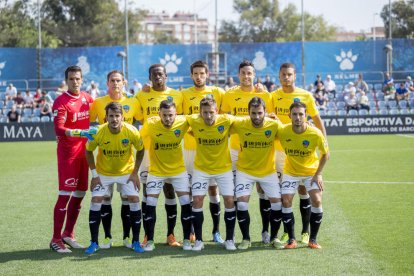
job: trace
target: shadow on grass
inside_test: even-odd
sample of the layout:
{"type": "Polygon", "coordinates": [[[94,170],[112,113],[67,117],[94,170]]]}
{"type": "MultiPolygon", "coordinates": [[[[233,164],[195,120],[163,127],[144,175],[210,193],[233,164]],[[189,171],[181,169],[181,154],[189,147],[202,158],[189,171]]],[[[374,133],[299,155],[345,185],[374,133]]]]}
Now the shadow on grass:
{"type": "Polygon", "coordinates": [[[205,249],[200,252],[190,251],[185,251],[180,247],[170,247],[163,243],[156,243],[156,249],[152,252],[136,253],[122,246],[115,246],[107,250],[100,250],[96,253],[91,255],[86,255],[82,249],[73,249],[73,252],[68,254],[61,254],[54,252],[49,249],[44,249],[20,251],[0,252],[0,263],[6,263],[12,261],[28,260],[33,261],[58,260],[63,259],[67,259],[71,261],[83,261],[98,260],[106,258],[119,257],[127,259],[145,259],[157,257],[183,258],[187,258],[210,255],[225,255],[230,254],[235,255],[248,253],[252,251],[272,251],[276,253],[288,250],[277,250],[270,246],[266,246],[259,242],[252,242],[252,247],[246,250],[227,251],[223,246],[215,244],[211,242],[205,242],[205,249]]]}

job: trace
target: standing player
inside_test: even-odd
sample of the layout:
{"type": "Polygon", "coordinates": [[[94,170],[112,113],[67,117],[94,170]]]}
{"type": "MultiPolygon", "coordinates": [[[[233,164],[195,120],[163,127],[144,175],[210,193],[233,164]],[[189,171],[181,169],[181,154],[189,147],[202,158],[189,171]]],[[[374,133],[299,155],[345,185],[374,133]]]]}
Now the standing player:
{"type": "Polygon", "coordinates": [[[141,224],[141,214],[138,189],[139,189],[138,170],[144,155],[143,144],[139,132],[134,126],[123,122],[123,108],[120,103],[112,102],[105,107],[107,123],[101,125],[93,141],[89,141],[86,146],[86,156],[92,175],[91,186],[92,196],[89,215],[89,223],[91,235],[91,245],[86,249],[85,253],[92,254],[99,249],[98,241],[99,227],[101,219],[101,210],[103,198],[111,195],[113,190],[113,184],[116,183],[119,190],[123,196],[127,196],[129,202],[130,212],[130,223],[133,235],[132,242],[132,248],[135,252],[144,253],[139,241],[139,235],[141,224]],[[96,166],[93,151],[98,147],[99,149],[96,166]],[[136,158],[134,161],[133,151],[133,147],[137,150],[136,158]]]}
{"type": "MultiPolygon", "coordinates": [[[[182,91],[183,99],[183,110],[185,115],[198,114],[200,113],[200,102],[205,96],[210,95],[213,97],[216,102],[217,107],[220,108],[222,96],[223,96],[224,92],[221,88],[213,86],[206,86],[206,82],[209,76],[208,65],[200,60],[193,63],[190,68],[191,72],[191,77],[195,85],[182,91]]],[[[212,233],[214,242],[219,243],[223,243],[219,230],[220,215],[221,211],[220,204],[220,198],[217,192],[217,186],[213,179],[209,185],[208,191],[210,202],[209,206],[213,224],[213,228],[212,233]]],[[[195,139],[191,135],[187,134],[184,137],[184,157],[187,170],[190,177],[190,183],[193,174],[194,160],[196,145],[195,139]]]]}
{"type": "MultiPolygon", "coordinates": [[[[289,63],[285,63],[281,65],[279,72],[279,79],[282,87],[271,93],[275,115],[283,124],[287,124],[291,122],[289,115],[289,108],[292,103],[297,102],[302,102],[306,104],[308,111],[315,125],[324,135],[326,138],[326,132],[315,103],[315,99],[311,93],[295,86],[296,76],[296,70],[294,64],[289,63]]],[[[309,231],[310,207],[310,199],[305,187],[299,184],[298,190],[300,199],[300,209],[302,220],[302,237],[301,242],[304,244],[308,244],[309,240],[309,231]]],[[[276,142],[276,148],[277,152],[276,157],[276,168],[280,179],[282,178],[282,174],[284,162],[286,156],[279,142],[276,142]]],[[[287,242],[288,237],[286,230],[281,239],[282,242],[287,242]]]]}
{"type": "Polygon", "coordinates": [[[59,253],[67,253],[72,252],[63,244],[65,243],[74,248],[83,248],[83,246],[77,243],[74,237],[74,228],[81,206],[81,202],[88,187],[88,168],[84,151],[85,144],[87,140],[85,137],[91,137],[90,135],[96,133],[96,129],[93,128],[89,129],[89,107],[93,100],[87,92],[81,92],[80,89],[83,81],[81,68],[77,66],[69,66],[65,72],[65,80],[68,86],[68,90],[55,100],[53,106],[55,132],[57,137],[57,154],[59,186],[59,193],[57,201],[54,208],[54,226],[53,237],[50,243],[50,248],[59,253]],[[61,232],[66,217],[66,225],[63,234],[61,232]]]}
{"type": "MultiPolygon", "coordinates": [[[[106,122],[106,114],[105,107],[111,102],[117,102],[121,104],[123,111],[123,115],[124,121],[132,125],[134,121],[139,119],[138,104],[138,99],[131,97],[126,97],[123,93],[123,89],[125,81],[123,73],[117,70],[107,73],[107,80],[108,94],[95,100],[91,107],[90,114],[90,121],[94,122],[98,121],[99,125],[106,122]]],[[[111,224],[112,218],[112,208],[111,204],[112,194],[108,197],[104,197],[101,210],[102,222],[105,234],[105,238],[100,248],[107,249],[112,246],[111,224]]],[[[129,203],[128,198],[121,196],[122,200],[121,215],[123,230],[123,242],[126,247],[131,248],[130,230],[129,203]]]]}
{"type": "MultiPolygon", "coordinates": [[[[227,91],[223,97],[221,108],[221,113],[229,113],[235,116],[245,116],[249,115],[248,108],[248,104],[251,99],[256,96],[262,98],[266,105],[268,110],[272,110],[272,102],[271,95],[266,91],[257,92],[254,85],[255,71],[253,63],[249,61],[242,61],[239,66],[239,76],[240,84],[241,85],[227,91]]],[[[269,200],[266,199],[262,189],[257,185],[257,190],[259,194],[260,210],[262,221],[262,241],[266,244],[270,243],[270,237],[268,229],[269,228],[270,210],[271,208],[269,200]]],[[[230,141],[233,172],[235,176],[236,170],[236,163],[238,158],[238,154],[240,150],[239,139],[237,133],[231,136],[230,141]]]]}
{"type": "Polygon", "coordinates": [[[248,110],[250,118],[244,118],[234,122],[230,132],[239,135],[241,149],[240,150],[237,162],[237,170],[235,184],[235,192],[237,199],[237,216],[243,239],[238,248],[243,250],[249,248],[251,244],[249,231],[250,219],[248,208],[249,199],[254,183],[260,184],[265,194],[269,199],[271,205],[270,218],[270,223],[271,229],[270,238],[275,247],[280,247],[281,243],[277,238],[277,233],[281,223],[282,216],[281,209],[280,188],[275,167],[275,157],[274,141],[280,127],[280,124],[275,120],[265,117],[266,109],[265,102],[260,97],[253,97],[248,104],[248,110]]]}
{"type": "MultiPolygon", "coordinates": [[[[159,108],[161,101],[166,100],[173,101],[176,106],[177,113],[182,114],[182,93],[166,86],[167,75],[165,67],[160,64],[152,64],[149,69],[149,78],[152,83],[149,93],[138,93],[136,97],[138,100],[138,109],[140,113],[140,121],[145,124],[149,117],[159,116],[159,108]]],[[[176,224],[177,214],[177,207],[174,190],[171,184],[167,183],[163,186],[165,198],[165,207],[167,215],[167,243],[171,246],[181,246],[174,236],[174,229],[176,224]]],[[[145,218],[146,214],[146,191],[145,187],[147,179],[149,160],[148,150],[147,150],[140,168],[140,180],[144,185],[144,194],[142,202],[143,217],[145,218]]],[[[145,150],[149,148],[149,142],[144,138],[144,144],[145,150]]],[[[144,230],[147,231],[147,224],[145,219],[144,222],[144,230]]],[[[145,238],[143,244],[145,245],[146,240],[145,238]]]]}
{"type": "Polygon", "coordinates": [[[231,160],[228,145],[228,138],[230,127],[233,121],[233,117],[227,114],[217,115],[218,111],[216,101],[209,96],[207,98],[203,98],[199,105],[199,114],[187,116],[187,120],[192,130],[196,144],[196,149],[195,160],[193,164],[192,191],[193,199],[192,214],[196,240],[193,250],[198,252],[204,248],[202,233],[202,227],[204,219],[203,210],[203,203],[209,184],[212,180],[216,181],[224,200],[225,209],[226,237],[224,245],[227,250],[236,250],[233,239],[236,214],[236,210],[234,204],[234,186],[231,160]]]}
{"type": "Polygon", "coordinates": [[[325,136],[320,130],[306,123],[307,114],[306,105],[302,102],[295,102],[290,107],[290,113],[291,123],[283,127],[277,135],[286,154],[286,161],[284,167],[281,187],[283,206],[282,211],[284,224],[287,230],[289,237],[288,243],[285,246],[286,249],[292,249],[297,247],[294,230],[295,221],[292,209],[292,203],[295,192],[300,184],[304,185],[310,196],[311,201],[310,230],[310,240],[308,244],[310,248],[317,249],[321,248],[316,239],[319,228],[322,221],[323,212],[322,205],[322,194],[323,188],[322,171],[326,162],[329,158],[329,151],[325,136]],[[317,151],[317,147],[321,153],[318,159],[317,151]]]}
{"type": "Polygon", "coordinates": [[[174,102],[165,100],[160,103],[159,112],[159,117],[155,117],[148,119],[141,130],[141,135],[147,142],[149,146],[148,150],[150,162],[146,187],[147,197],[146,214],[143,219],[147,222],[147,243],[144,247],[144,251],[152,251],[155,249],[154,240],[154,231],[156,220],[156,207],[159,195],[165,183],[167,182],[172,184],[178,196],[181,207],[181,219],[183,230],[183,249],[188,251],[192,249],[189,239],[191,228],[191,210],[189,192],[190,192],[188,178],[184,162],[181,144],[183,138],[188,129],[188,124],[184,116],[177,117],[177,112],[174,102]]]}

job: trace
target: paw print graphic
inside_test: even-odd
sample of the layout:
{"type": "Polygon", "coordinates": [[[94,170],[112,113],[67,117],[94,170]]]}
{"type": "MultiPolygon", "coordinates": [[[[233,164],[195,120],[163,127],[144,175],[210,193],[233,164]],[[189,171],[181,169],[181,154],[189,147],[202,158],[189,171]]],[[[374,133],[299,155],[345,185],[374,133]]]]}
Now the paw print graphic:
{"type": "Polygon", "coordinates": [[[166,53],[164,58],[162,58],[160,59],[160,63],[165,66],[167,75],[168,74],[171,73],[177,73],[178,71],[178,65],[180,65],[182,61],[182,58],[177,58],[177,56],[174,52],[171,56],[167,53],[166,53]]]}
{"type": "Polygon", "coordinates": [[[341,52],[339,56],[335,55],[336,61],[339,63],[341,71],[342,70],[352,70],[354,67],[354,62],[356,62],[358,58],[358,55],[352,53],[352,49],[347,52],[346,52],[343,50],[341,50],[341,52]]]}

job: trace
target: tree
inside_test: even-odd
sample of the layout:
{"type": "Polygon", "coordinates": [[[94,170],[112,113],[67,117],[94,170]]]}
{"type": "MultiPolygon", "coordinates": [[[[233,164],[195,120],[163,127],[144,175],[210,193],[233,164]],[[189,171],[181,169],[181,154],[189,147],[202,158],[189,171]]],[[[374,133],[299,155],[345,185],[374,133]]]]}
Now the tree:
{"type": "MultiPolygon", "coordinates": [[[[240,14],[240,18],[238,22],[232,21],[222,21],[219,40],[223,42],[250,42],[297,41],[301,40],[301,15],[297,10],[296,6],[290,3],[282,12],[279,8],[279,1],[275,0],[234,0],[234,9],[240,14]]],[[[305,40],[316,40],[321,41],[334,39],[336,32],[336,28],[328,25],[322,16],[314,16],[304,13],[305,27],[305,40]]]]}
{"type": "MultiPolygon", "coordinates": [[[[396,1],[392,2],[391,6],[392,38],[414,38],[414,0],[410,0],[408,1],[396,1]]],[[[387,37],[389,33],[389,5],[384,5],[381,14],[381,18],[383,19],[386,35],[387,37]]]]}
{"type": "Polygon", "coordinates": [[[172,33],[165,32],[161,31],[155,31],[151,33],[153,37],[154,40],[153,41],[154,44],[176,44],[180,43],[180,40],[174,37],[172,33]]]}

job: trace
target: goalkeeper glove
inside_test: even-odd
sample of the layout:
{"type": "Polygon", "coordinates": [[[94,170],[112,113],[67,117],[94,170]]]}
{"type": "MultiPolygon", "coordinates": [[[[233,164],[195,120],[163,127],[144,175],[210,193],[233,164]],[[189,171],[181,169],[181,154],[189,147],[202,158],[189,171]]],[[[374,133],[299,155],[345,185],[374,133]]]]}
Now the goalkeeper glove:
{"type": "Polygon", "coordinates": [[[97,128],[95,127],[91,127],[91,128],[83,130],[81,129],[74,129],[70,131],[70,136],[77,137],[85,137],[89,139],[89,140],[93,140],[95,139],[91,136],[97,133],[97,128]]]}

